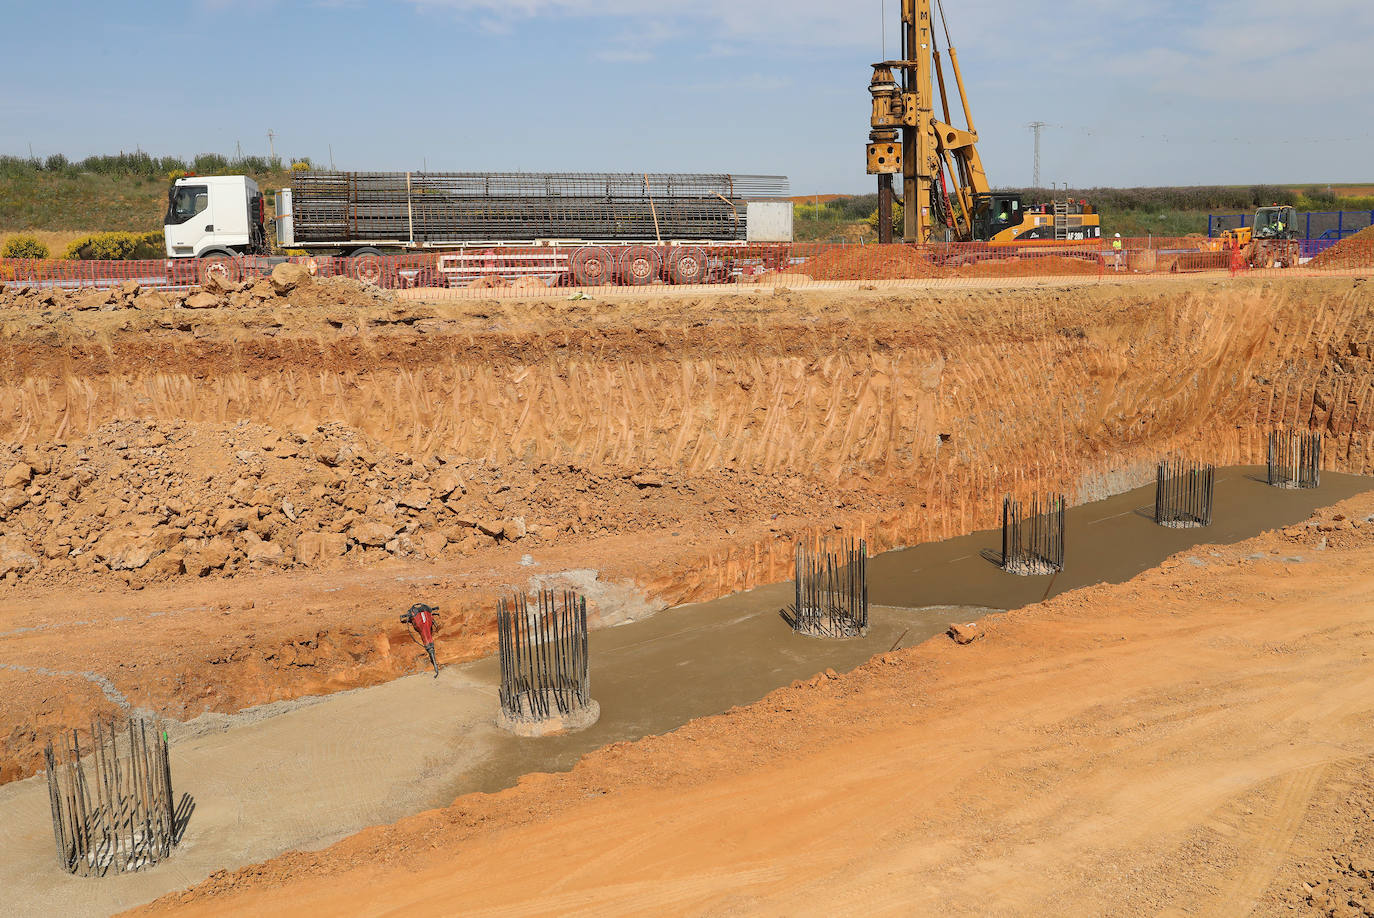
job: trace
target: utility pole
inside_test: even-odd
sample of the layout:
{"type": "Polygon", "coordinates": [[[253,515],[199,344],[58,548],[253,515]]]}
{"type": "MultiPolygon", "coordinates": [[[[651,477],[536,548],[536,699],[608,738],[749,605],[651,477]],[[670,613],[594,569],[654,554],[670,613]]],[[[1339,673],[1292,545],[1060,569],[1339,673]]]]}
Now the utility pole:
{"type": "Polygon", "coordinates": [[[1041,188],[1041,140],[1042,130],[1049,125],[1042,121],[1033,121],[1026,126],[1034,133],[1033,187],[1037,189],[1041,188]]]}
{"type": "Polygon", "coordinates": [[[274,130],[269,128],[267,132],[267,136],[269,140],[270,159],[274,162],[276,158],[275,155],[274,140],[275,134],[274,130]]]}

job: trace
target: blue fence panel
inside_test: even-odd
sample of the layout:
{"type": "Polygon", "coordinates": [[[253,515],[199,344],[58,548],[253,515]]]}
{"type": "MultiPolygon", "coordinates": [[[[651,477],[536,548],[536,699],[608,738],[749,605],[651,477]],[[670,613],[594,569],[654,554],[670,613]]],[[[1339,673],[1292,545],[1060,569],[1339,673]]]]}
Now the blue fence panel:
{"type": "MultiPolygon", "coordinates": [[[[1299,215],[1304,240],[1333,243],[1363,230],[1374,224],[1374,211],[1333,211],[1329,212],[1310,212],[1299,215]]],[[[1208,237],[1213,238],[1225,231],[1251,225],[1253,214],[1224,214],[1208,216],[1208,237]]]]}

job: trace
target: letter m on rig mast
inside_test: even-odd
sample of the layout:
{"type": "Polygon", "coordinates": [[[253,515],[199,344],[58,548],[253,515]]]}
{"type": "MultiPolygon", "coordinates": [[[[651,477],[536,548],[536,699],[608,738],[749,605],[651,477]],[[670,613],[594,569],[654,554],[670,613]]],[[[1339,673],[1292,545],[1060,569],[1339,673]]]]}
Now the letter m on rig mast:
{"type": "MultiPolygon", "coordinates": [[[[911,243],[932,242],[938,227],[949,229],[949,239],[972,239],[973,196],[990,190],[976,147],[977,137],[957,57],[944,24],[945,41],[968,129],[953,128],[940,53],[933,36],[932,0],[901,0],[901,59],[874,64],[871,84],[872,116],[867,156],[868,172],[879,176],[879,242],[892,242],[892,208],[895,174],[903,176],[904,241],[911,243]],[[935,80],[939,89],[943,121],[935,118],[935,80]]],[[[944,23],[942,0],[934,1],[944,23]]]]}

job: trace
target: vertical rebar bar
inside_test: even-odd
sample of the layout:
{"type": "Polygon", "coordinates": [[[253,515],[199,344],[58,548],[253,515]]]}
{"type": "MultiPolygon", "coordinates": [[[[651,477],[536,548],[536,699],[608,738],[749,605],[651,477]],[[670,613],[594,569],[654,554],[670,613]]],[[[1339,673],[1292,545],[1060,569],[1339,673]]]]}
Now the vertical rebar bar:
{"type": "Polygon", "coordinates": [[[69,872],[89,876],[138,870],[157,863],[169,856],[176,842],[168,747],[156,724],[151,725],[155,741],[148,742],[149,723],[140,718],[130,717],[122,730],[114,721],[105,722],[97,718],[92,724],[89,752],[83,750],[79,734],[74,729],[56,745],[50,738],[44,752],[56,849],[63,868],[69,872]]]}
{"type": "Polygon", "coordinates": [[[565,717],[590,704],[586,600],[574,591],[564,591],[560,596],[552,591],[540,591],[533,614],[525,595],[518,595],[509,602],[503,597],[498,604],[498,639],[501,676],[499,695],[501,706],[507,716],[517,721],[540,721],[550,718],[556,712],[565,717]]]}
{"type": "Polygon", "coordinates": [[[1212,521],[1212,504],[1215,472],[1214,466],[1181,459],[1167,459],[1160,462],[1157,468],[1155,511],[1155,523],[1172,528],[1186,528],[1208,526],[1212,521]]]}
{"type": "Polygon", "coordinates": [[[1006,572],[1022,575],[1040,575],[1056,573],[1064,568],[1065,501],[1063,494],[1050,494],[1043,499],[1037,494],[1032,496],[1028,508],[1024,511],[1020,501],[1014,500],[1008,495],[1004,497],[1002,517],[1002,567],[1006,572]]]}
{"type": "Polygon", "coordinates": [[[1271,431],[1268,436],[1268,482],[1271,486],[1294,489],[1314,489],[1319,487],[1323,437],[1321,433],[1302,434],[1294,432],[1271,431]]]}
{"type": "Polygon", "coordinates": [[[867,542],[851,540],[832,553],[824,543],[814,550],[804,542],[797,544],[794,557],[794,582],[795,596],[792,624],[796,632],[813,636],[843,638],[866,634],[868,627],[868,600],[866,576],[867,542]]]}

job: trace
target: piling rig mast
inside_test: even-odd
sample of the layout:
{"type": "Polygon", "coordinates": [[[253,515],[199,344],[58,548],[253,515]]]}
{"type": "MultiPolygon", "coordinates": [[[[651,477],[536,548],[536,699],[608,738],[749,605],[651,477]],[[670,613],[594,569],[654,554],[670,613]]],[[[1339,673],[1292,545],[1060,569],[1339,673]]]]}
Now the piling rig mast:
{"type": "Polygon", "coordinates": [[[879,176],[879,242],[892,242],[893,176],[903,176],[904,242],[925,243],[936,241],[937,227],[946,227],[949,241],[983,240],[999,243],[1074,243],[1100,238],[1100,219],[1085,202],[1062,202],[1025,209],[1018,194],[993,193],[976,146],[978,138],[956,51],[952,46],[941,0],[934,0],[966,128],[956,128],[951,122],[950,102],[941,52],[932,24],[932,0],[901,0],[901,59],[874,64],[869,90],[872,97],[871,129],[867,151],[868,172],[879,176]],[[938,84],[941,118],[935,115],[935,89],[938,84]]]}
{"type": "Polygon", "coordinates": [[[879,176],[880,233],[890,242],[894,174],[903,175],[904,241],[930,242],[937,222],[950,227],[957,239],[973,238],[974,195],[991,192],[976,145],[978,138],[955,49],[950,42],[941,0],[934,0],[941,16],[945,42],[967,129],[955,128],[950,122],[950,108],[942,60],[933,29],[931,0],[901,0],[901,59],[874,64],[870,90],[873,105],[867,171],[879,176]],[[934,115],[934,81],[939,83],[942,120],[934,115]],[[953,200],[944,178],[948,177],[953,187],[953,200]]]}

